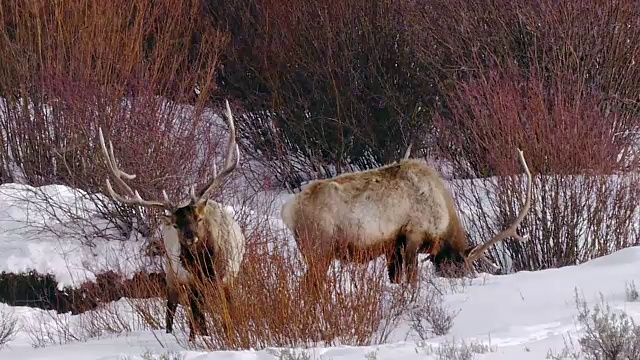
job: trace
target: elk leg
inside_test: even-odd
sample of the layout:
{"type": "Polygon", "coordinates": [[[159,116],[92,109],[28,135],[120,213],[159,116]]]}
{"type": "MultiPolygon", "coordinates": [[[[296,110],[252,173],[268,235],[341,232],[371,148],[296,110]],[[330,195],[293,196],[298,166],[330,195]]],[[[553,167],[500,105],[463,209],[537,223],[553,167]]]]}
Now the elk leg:
{"type": "Polygon", "coordinates": [[[196,310],[197,316],[197,320],[194,318],[197,322],[198,326],[198,330],[202,336],[209,336],[207,327],[206,322],[206,318],[203,312],[202,313],[201,305],[202,305],[200,301],[202,297],[201,298],[200,293],[198,290],[197,294],[197,298],[196,296],[195,301],[197,304],[196,310]]]}
{"type": "Polygon", "coordinates": [[[403,256],[402,252],[403,252],[406,245],[406,235],[400,235],[396,240],[394,247],[392,251],[389,255],[387,268],[388,272],[389,279],[391,283],[396,284],[400,283],[402,275],[403,256]]]}
{"type": "Polygon", "coordinates": [[[200,307],[200,291],[192,288],[192,292],[190,296],[190,305],[191,309],[192,319],[190,319],[190,330],[189,341],[193,341],[195,338],[195,334],[199,333],[204,336],[208,336],[208,332],[206,326],[205,318],[202,313],[200,307]]]}
{"type": "Polygon", "coordinates": [[[179,294],[173,286],[167,286],[167,297],[166,312],[165,323],[166,333],[171,333],[173,330],[173,322],[177,305],[179,301],[179,294]]]}
{"type": "Polygon", "coordinates": [[[190,295],[189,298],[190,300],[190,304],[189,304],[191,312],[191,317],[190,315],[188,319],[189,327],[189,339],[188,337],[189,342],[193,341],[195,339],[195,335],[197,331],[195,321],[196,313],[198,313],[198,309],[196,311],[197,305],[194,306],[193,295],[190,295]]]}
{"type": "Polygon", "coordinates": [[[418,251],[420,247],[421,243],[417,241],[408,241],[404,249],[404,263],[405,269],[406,279],[408,283],[415,284],[418,279],[417,273],[418,267],[418,251]]]}

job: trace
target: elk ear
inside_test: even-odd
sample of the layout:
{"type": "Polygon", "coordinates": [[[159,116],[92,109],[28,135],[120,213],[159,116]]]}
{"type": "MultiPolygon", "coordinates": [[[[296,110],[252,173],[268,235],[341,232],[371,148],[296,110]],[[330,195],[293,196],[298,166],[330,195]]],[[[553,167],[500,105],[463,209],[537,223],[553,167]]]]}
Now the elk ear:
{"type": "Polygon", "coordinates": [[[198,219],[202,218],[205,214],[207,205],[207,201],[201,201],[197,203],[196,202],[195,210],[195,214],[198,219]]]}

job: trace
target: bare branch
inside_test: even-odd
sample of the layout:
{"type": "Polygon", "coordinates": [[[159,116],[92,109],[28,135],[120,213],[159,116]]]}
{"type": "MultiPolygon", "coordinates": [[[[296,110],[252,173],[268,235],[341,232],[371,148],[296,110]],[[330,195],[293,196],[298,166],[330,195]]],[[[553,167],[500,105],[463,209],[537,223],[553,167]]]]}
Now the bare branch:
{"type": "Polygon", "coordinates": [[[131,205],[137,205],[145,207],[159,207],[165,209],[169,209],[173,208],[173,204],[171,202],[167,202],[168,198],[165,191],[163,194],[165,197],[165,201],[151,201],[142,199],[137,190],[133,191],[129,185],[127,185],[123,178],[130,180],[135,178],[136,174],[129,174],[119,169],[115,158],[112,143],[113,142],[109,141],[109,150],[107,150],[102,130],[103,129],[99,128],[99,138],[102,151],[110,171],[114,177],[117,185],[127,193],[126,197],[119,194],[114,191],[108,177],[106,180],[107,189],[111,197],[120,202],[131,205]]]}

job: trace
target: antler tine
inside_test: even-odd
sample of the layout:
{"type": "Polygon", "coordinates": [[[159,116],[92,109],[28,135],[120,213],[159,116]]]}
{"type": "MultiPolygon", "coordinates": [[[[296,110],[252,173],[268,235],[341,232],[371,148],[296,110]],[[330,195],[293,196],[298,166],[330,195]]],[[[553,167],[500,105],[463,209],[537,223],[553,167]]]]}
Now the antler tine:
{"type": "Polygon", "coordinates": [[[119,169],[115,159],[112,142],[109,140],[109,150],[107,150],[102,130],[103,129],[99,128],[99,139],[102,150],[107,162],[109,166],[109,169],[115,177],[118,185],[123,190],[127,192],[130,196],[134,194],[133,190],[120,178],[124,177],[129,180],[133,179],[137,176],[134,174],[128,174],[119,169]]]}
{"type": "MultiPolygon", "coordinates": [[[[191,202],[195,204],[198,200],[198,198],[196,195],[195,185],[191,185],[189,188],[189,195],[191,199],[191,202]]],[[[215,177],[215,166],[214,164],[214,179],[215,177]]]]}
{"type": "Polygon", "coordinates": [[[162,190],[163,196],[163,198],[165,206],[165,210],[168,212],[172,212],[178,208],[182,206],[181,205],[171,200],[168,195],[165,189],[162,190]]]}
{"type": "Polygon", "coordinates": [[[485,243],[477,246],[471,251],[467,258],[467,263],[469,264],[478,259],[484,257],[485,251],[493,245],[510,237],[512,237],[523,242],[528,240],[528,234],[523,236],[518,235],[516,231],[521,222],[527,214],[530,208],[531,203],[532,181],[532,177],[522,151],[517,148],[520,161],[525,171],[527,178],[527,189],[525,202],[521,211],[514,222],[506,229],[502,231],[485,243]]]}
{"type": "Polygon", "coordinates": [[[136,174],[129,174],[119,169],[115,159],[112,142],[109,140],[109,150],[107,150],[102,130],[103,129],[99,128],[99,139],[103,154],[105,157],[110,171],[114,177],[116,182],[121,189],[128,193],[129,197],[125,197],[115,192],[110,182],[109,178],[106,178],[106,186],[110,196],[120,202],[132,205],[138,205],[146,207],[161,207],[165,209],[171,209],[171,202],[150,201],[142,199],[138,192],[139,191],[133,191],[130,186],[126,184],[122,178],[130,180],[135,178],[136,174]]]}
{"type": "Polygon", "coordinates": [[[192,198],[194,202],[201,201],[207,198],[210,192],[220,184],[224,178],[234,171],[239,163],[240,157],[239,145],[236,142],[236,137],[234,121],[228,100],[225,100],[225,114],[229,128],[229,137],[225,167],[219,174],[216,166],[213,170],[214,174],[211,180],[199,191],[192,198]]]}
{"type": "Polygon", "coordinates": [[[409,158],[411,154],[412,143],[411,145],[411,142],[405,152],[403,159],[405,159],[405,160],[409,158]]]}

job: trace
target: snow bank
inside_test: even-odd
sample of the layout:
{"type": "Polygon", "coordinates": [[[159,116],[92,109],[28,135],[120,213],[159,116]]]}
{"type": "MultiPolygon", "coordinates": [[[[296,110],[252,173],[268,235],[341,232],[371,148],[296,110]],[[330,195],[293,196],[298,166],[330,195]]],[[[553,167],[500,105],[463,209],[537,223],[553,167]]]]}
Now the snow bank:
{"type": "Polygon", "coordinates": [[[101,217],[86,193],[63,186],[53,185],[36,188],[31,186],[15,184],[1,184],[0,192],[0,271],[15,272],[34,270],[55,275],[60,287],[67,286],[75,286],[87,279],[94,279],[97,272],[116,268],[128,274],[147,266],[139,256],[143,242],[134,235],[129,241],[106,241],[118,237],[116,226],[101,217]]]}

